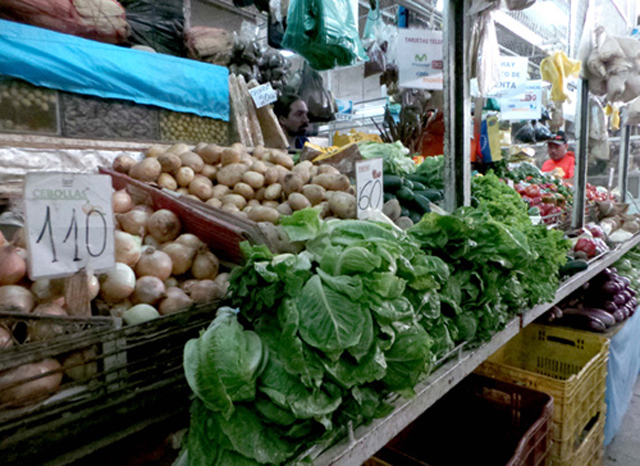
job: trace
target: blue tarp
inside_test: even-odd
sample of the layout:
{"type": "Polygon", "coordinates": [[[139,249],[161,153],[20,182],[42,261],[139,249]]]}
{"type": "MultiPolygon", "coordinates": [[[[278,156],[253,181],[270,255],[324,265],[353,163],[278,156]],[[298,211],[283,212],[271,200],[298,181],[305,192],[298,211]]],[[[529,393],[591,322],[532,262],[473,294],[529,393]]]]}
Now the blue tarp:
{"type": "Polygon", "coordinates": [[[122,99],[160,107],[179,112],[185,112],[228,121],[229,111],[228,70],[223,67],[171,56],[124,48],[0,19],[0,75],[24,79],[37,86],[106,98],[122,99]]]}
{"type": "Polygon", "coordinates": [[[604,444],[609,445],[619,428],[631,400],[634,386],[640,370],[640,311],[636,311],[632,317],[627,320],[623,327],[610,341],[610,346],[605,399],[607,406],[604,444]]]}

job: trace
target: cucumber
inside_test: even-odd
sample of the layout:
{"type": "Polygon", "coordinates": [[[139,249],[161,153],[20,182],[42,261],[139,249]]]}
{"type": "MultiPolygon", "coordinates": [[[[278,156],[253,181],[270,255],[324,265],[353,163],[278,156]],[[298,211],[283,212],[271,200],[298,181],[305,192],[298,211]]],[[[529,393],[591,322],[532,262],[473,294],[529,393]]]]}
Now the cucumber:
{"type": "Polygon", "coordinates": [[[396,199],[396,198],[395,194],[389,192],[385,192],[384,195],[384,202],[388,202],[390,200],[396,199]]]}
{"type": "Polygon", "coordinates": [[[416,181],[412,181],[413,187],[412,189],[415,191],[423,191],[428,189],[423,183],[416,181]]]}
{"type": "Polygon", "coordinates": [[[414,183],[410,180],[406,178],[403,178],[402,185],[402,186],[407,188],[411,190],[414,190],[414,183]]]}
{"type": "Polygon", "coordinates": [[[409,217],[410,215],[410,210],[406,207],[402,206],[401,211],[401,217],[409,217]]]}
{"type": "Polygon", "coordinates": [[[443,194],[441,190],[431,189],[424,189],[426,190],[416,191],[416,194],[419,194],[423,196],[432,202],[437,202],[443,199],[443,194]]]}
{"type": "Polygon", "coordinates": [[[404,186],[401,188],[395,193],[397,198],[402,201],[409,201],[413,200],[414,196],[414,192],[409,188],[404,186]]]}
{"type": "Polygon", "coordinates": [[[422,219],[423,215],[415,211],[411,211],[409,217],[414,223],[415,224],[417,224],[422,219]]]}
{"type": "Polygon", "coordinates": [[[393,175],[383,175],[383,183],[385,191],[395,191],[399,189],[403,186],[403,178],[393,175]]]}
{"type": "Polygon", "coordinates": [[[415,174],[408,174],[404,177],[412,181],[416,181],[424,185],[428,185],[429,181],[428,177],[424,176],[426,175],[417,174],[413,173],[415,174]]]}
{"type": "Polygon", "coordinates": [[[431,212],[430,203],[430,201],[424,196],[416,192],[414,196],[413,202],[416,206],[416,211],[420,212],[427,213],[431,212]]]}
{"type": "Polygon", "coordinates": [[[583,271],[588,268],[588,264],[586,261],[577,259],[579,260],[573,260],[569,261],[564,265],[559,268],[559,272],[561,276],[571,276],[583,271]]]}

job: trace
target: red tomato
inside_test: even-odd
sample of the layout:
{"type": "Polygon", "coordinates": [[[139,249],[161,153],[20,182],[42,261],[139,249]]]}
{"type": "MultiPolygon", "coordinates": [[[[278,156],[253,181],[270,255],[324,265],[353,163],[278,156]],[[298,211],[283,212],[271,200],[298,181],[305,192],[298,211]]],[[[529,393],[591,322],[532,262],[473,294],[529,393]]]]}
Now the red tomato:
{"type": "Polygon", "coordinates": [[[528,186],[525,189],[526,194],[530,197],[534,198],[540,196],[540,189],[538,185],[533,184],[528,186]]]}

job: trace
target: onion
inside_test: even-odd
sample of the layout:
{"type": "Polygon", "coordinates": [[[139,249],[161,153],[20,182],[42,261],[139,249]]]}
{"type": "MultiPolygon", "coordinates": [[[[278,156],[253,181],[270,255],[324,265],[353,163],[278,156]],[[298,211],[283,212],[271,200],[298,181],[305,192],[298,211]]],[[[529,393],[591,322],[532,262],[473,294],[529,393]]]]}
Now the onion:
{"type": "Polygon", "coordinates": [[[104,300],[110,303],[121,301],[127,298],[134,292],[136,281],[135,273],[128,265],[121,263],[116,263],[114,268],[105,274],[100,276],[100,294],[104,300]]]}
{"type": "Polygon", "coordinates": [[[197,236],[190,233],[185,233],[176,238],[175,242],[182,244],[196,250],[203,246],[204,244],[197,236]]]}
{"type": "Polygon", "coordinates": [[[13,344],[13,340],[11,332],[7,329],[1,326],[0,327],[0,349],[10,348],[13,344]]]}
{"type": "Polygon", "coordinates": [[[199,304],[203,304],[211,302],[221,298],[224,296],[222,288],[212,280],[205,279],[200,281],[192,286],[190,291],[190,295],[194,302],[199,304]]]}
{"type": "Polygon", "coordinates": [[[134,204],[132,199],[129,193],[124,189],[117,191],[112,194],[112,201],[113,209],[114,213],[125,213],[132,209],[134,204]]]}
{"type": "Polygon", "coordinates": [[[52,280],[48,279],[39,279],[34,282],[31,287],[31,292],[39,302],[49,302],[63,296],[64,292],[64,281],[57,279],[52,280]]]}
{"type": "Polygon", "coordinates": [[[181,229],[181,224],[179,219],[172,211],[165,209],[161,209],[151,215],[147,223],[148,232],[155,238],[162,243],[174,240],[179,234],[181,229]]]}
{"type": "Polygon", "coordinates": [[[165,280],[164,281],[165,288],[168,290],[170,288],[175,287],[179,287],[180,285],[178,281],[175,277],[170,277],[165,280]]]}
{"type": "Polygon", "coordinates": [[[167,289],[166,293],[167,297],[161,302],[158,308],[161,315],[171,314],[185,310],[191,306],[193,302],[189,296],[182,290],[176,287],[172,287],[167,289]]]}
{"type": "Polygon", "coordinates": [[[189,279],[182,283],[181,287],[183,291],[189,295],[190,295],[193,286],[199,282],[199,280],[195,279],[189,279]]]}
{"type": "Polygon", "coordinates": [[[96,376],[98,372],[97,362],[95,361],[97,354],[95,346],[83,350],[72,353],[63,359],[62,363],[64,370],[64,374],[71,379],[77,382],[85,382],[96,376]]]}
{"type": "Polygon", "coordinates": [[[127,213],[116,215],[116,217],[122,228],[122,230],[132,235],[143,237],[147,234],[147,222],[151,214],[142,210],[132,210],[127,213]]]}
{"type": "Polygon", "coordinates": [[[128,174],[130,170],[137,162],[134,158],[126,154],[122,154],[115,158],[114,163],[113,161],[112,168],[116,171],[122,173],[128,174]]]}
{"type": "Polygon", "coordinates": [[[219,268],[219,260],[212,252],[204,248],[196,254],[191,270],[194,277],[201,280],[206,279],[212,280],[216,278],[219,268]]]}
{"type": "Polygon", "coordinates": [[[227,273],[221,273],[216,277],[214,281],[220,286],[223,292],[223,295],[226,295],[228,289],[230,284],[229,279],[229,274],[227,273]]]}
{"type": "Polygon", "coordinates": [[[146,235],[143,241],[144,246],[142,247],[153,247],[151,248],[159,249],[162,245],[162,243],[150,235],[146,235]]]}
{"type": "Polygon", "coordinates": [[[155,212],[155,211],[152,206],[151,206],[144,204],[140,204],[135,206],[131,209],[133,210],[145,212],[149,214],[149,216],[155,212]]]}
{"type": "Polygon", "coordinates": [[[95,299],[98,295],[100,290],[100,284],[98,278],[94,275],[92,274],[87,277],[88,282],[87,284],[88,288],[89,300],[91,301],[95,299]]]}
{"type": "Polygon", "coordinates": [[[12,245],[5,245],[0,247],[0,286],[17,284],[26,275],[26,261],[16,253],[16,248],[12,245]]]}
{"type": "Polygon", "coordinates": [[[164,281],[170,277],[173,267],[173,263],[171,257],[166,253],[151,247],[147,247],[136,265],[135,270],[137,277],[148,276],[154,276],[164,281]]]}
{"type": "Polygon", "coordinates": [[[61,369],[61,364],[55,359],[50,358],[34,363],[24,364],[0,373],[0,405],[6,405],[17,406],[35,403],[58,391],[63,377],[61,369]]]}
{"type": "MultiPolygon", "coordinates": [[[[60,335],[64,334],[64,326],[54,324],[50,321],[43,319],[32,323],[28,330],[28,336],[31,341],[43,341],[48,340],[60,335]]],[[[37,305],[33,312],[34,315],[53,316],[67,316],[67,313],[59,307],[51,303],[37,305]]]]}
{"type": "Polygon", "coordinates": [[[33,309],[35,302],[33,295],[29,290],[23,287],[15,285],[0,286],[0,310],[17,312],[28,313],[33,309]]]}
{"type": "Polygon", "coordinates": [[[135,179],[146,182],[155,182],[158,178],[161,172],[162,168],[161,164],[158,162],[157,158],[146,158],[133,166],[129,172],[130,176],[135,179]]]}
{"type": "Polygon", "coordinates": [[[122,318],[124,312],[134,306],[129,299],[120,302],[113,305],[109,310],[111,317],[122,318]]]}
{"type": "Polygon", "coordinates": [[[125,322],[129,325],[133,325],[143,323],[160,317],[160,315],[156,309],[150,305],[146,304],[139,304],[134,306],[123,313],[123,318],[125,322]]]}
{"type": "Polygon", "coordinates": [[[172,265],[172,275],[181,275],[187,272],[191,268],[195,254],[195,250],[189,247],[179,243],[174,242],[163,245],[162,250],[171,257],[172,265]]]}
{"type": "Polygon", "coordinates": [[[134,304],[151,304],[151,306],[167,296],[165,287],[162,280],[154,276],[144,276],[137,279],[135,289],[131,299],[134,304]]]}
{"type": "Polygon", "coordinates": [[[23,248],[27,249],[27,242],[26,231],[24,227],[19,227],[15,232],[12,238],[12,244],[17,247],[23,248]]]}
{"type": "Polygon", "coordinates": [[[115,257],[116,261],[127,265],[131,267],[135,266],[141,256],[142,238],[138,236],[134,236],[124,231],[115,231],[115,257]]]}

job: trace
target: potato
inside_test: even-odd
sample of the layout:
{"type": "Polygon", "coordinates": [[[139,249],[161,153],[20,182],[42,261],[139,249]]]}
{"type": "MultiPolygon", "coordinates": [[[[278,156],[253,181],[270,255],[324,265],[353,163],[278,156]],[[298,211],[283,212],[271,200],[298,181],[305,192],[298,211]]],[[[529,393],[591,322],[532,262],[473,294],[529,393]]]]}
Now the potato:
{"type": "Polygon", "coordinates": [[[193,180],[189,185],[189,189],[190,193],[198,197],[200,200],[205,201],[213,197],[213,185],[210,179],[202,175],[196,175],[193,180]]]}
{"type": "Polygon", "coordinates": [[[276,183],[271,185],[267,188],[266,189],[264,193],[264,199],[269,201],[274,200],[279,200],[282,194],[282,185],[278,183],[276,183]]]}
{"type": "Polygon", "coordinates": [[[319,212],[321,218],[325,219],[327,216],[331,215],[331,209],[328,201],[324,201],[313,207],[319,212]]]}
{"type": "Polygon", "coordinates": [[[312,165],[312,166],[309,171],[310,173],[310,177],[312,178],[319,174],[319,167],[316,165],[312,165]]]}
{"type": "Polygon", "coordinates": [[[46,397],[58,391],[63,377],[62,368],[61,364],[55,359],[46,359],[39,362],[21,365],[0,373],[0,405],[4,405],[19,406],[37,402],[46,397]],[[52,374],[26,382],[20,383],[22,381],[39,376],[52,371],[59,371],[52,374]]]}
{"type": "Polygon", "coordinates": [[[115,158],[112,164],[112,168],[117,172],[128,174],[132,166],[136,164],[137,160],[130,156],[125,154],[121,154],[115,158]]]}
{"type": "Polygon", "coordinates": [[[173,153],[169,152],[158,156],[157,160],[160,164],[162,168],[162,172],[172,174],[178,170],[182,165],[180,157],[173,153]]]}
{"type": "Polygon", "coordinates": [[[215,165],[220,163],[222,153],[223,149],[215,144],[207,144],[201,149],[195,151],[203,160],[206,164],[215,165]]]}
{"type": "Polygon", "coordinates": [[[265,199],[264,195],[265,197],[266,188],[262,187],[255,192],[255,194],[254,198],[260,202],[261,202],[265,199]]]}
{"type": "Polygon", "coordinates": [[[291,194],[288,198],[288,203],[294,211],[298,211],[311,206],[310,202],[303,194],[295,192],[291,194]]]}
{"type": "Polygon", "coordinates": [[[279,177],[279,170],[274,166],[269,168],[268,168],[266,172],[265,171],[264,182],[265,186],[268,186],[273,184],[277,182],[279,177]]]}
{"type": "Polygon", "coordinates": [[[145,157],[151,157],[156,158],[165,153],[166,148],[160,145],[152,145],[145,153],[145,157]]]}
{"type": "Polygon", "coordinates": [[[282,166],[278,165],[275,166],[278,171],[278,183],[283,184],[284,184],[284,180],[285,176],[291,173],[291,172],[282,166]]]}
{"type": "Polygon", "coordinates": [[[248,171],[243,174],[242,179],[243,181],[254,189],[259,189],[263,187],[265,178],[263,174],[253,171],[248,171]]]}
{"type": "Polygon", "coordinates": [[[297,192],[297,193],[301,192],[303,186],[303,182],[301,176],[296,173],[288,173],[284,178],[283,185],[284,193],[288,196],[292,193],[297,192]]]}
{"type": "Polygon", "coordinates": [[[176,173],[175,177],[177,182],[179,186],[184,187],[188,187],[195,177],[195,173],[193,169],[187,166],[183,166],[185,167],[180,167],[176,173]]]}
{"type": "Polygon", "coordinates": [[[199,155],[198,152],[202,150],[203,148],[207,146],[207,143],[205,142],[198,142],[192,151],[199,155]]]}
{"type": "Polygon", "coordinates": [[[344,219],[351,219],[356,218],[357,212],[356,198],[349,194],[338,191],[328,192],[327,197],[331,211],[338,217],[344,219]]]}
{"type": "Polygon", "coordinates": [[[249,219],[258,222],[268,222],[276,224],[278,223],[280,217],[280,213],[276,209],[268,207],[260,206],[256,206],[251,209],[247,214],[249,219]]]}
{"type": "Polygon", "coordinates": [[[227,204],[232,204],[236,206],[238,210],[242,209],[247,205],[247,201],[243,196],[236,194],[227,194],[221,199],[223,207],[227,204]]]}
{"type": "Polygon", "coordinates": [[[248,151],[245,145],[239,142],[237,142],[233,144],[232,143],[231,148],[237,151],[242,154],[243,153],[247,153],[248,151]]]}
{"type": "Polygon", "coordinates": [[[150,157],[152,158],[147,158],[136,164],[132,166],[129,172],[129,176],[135,179],[146,182],[155,182],[158,178],[162,170],[162,166],[161,165],[156,158],[150,157]]]}
{"type": "Polygon", "coordinates": [[[168,148],[165,152],[171,152],[176,154],[179,155],[185,152],[190,151],[190,147],[186,144],[182,143],[176,143],[168,148]]]}
{"type": "Polygon", "coordinates": [[[299,164],[293,167],[292,170],[293,173],[297,173],[301,177],[303,184],[309,183],[311,177],[310,170],[313,165],[310,161],[304,161],[299,164]]]}
{"type": "Polygon", "coordinates": [[[242,155],[240,163],[241,163],[248,166],[250,168],[253,164],[255,161],[250,155],[246,154],[242,155]]]}
{"type": "Polygon", "coordinates": [[[245,183],[241,182],[235,185],[233,191],[236,194],[243,196],[246,200],[250,200],[254,197],[255,193],[252,187],[245,183]]]}
{"type": "Polygon", "coordinates": [[[252,205],[248,205],[241,211],[247,214],[248,214],[257,206],[252,205]]]}
{"type": "Polygon", "coordinates": [[[406,230],[410,228],[414,225],[413,221],[408,217],[399,217],[395,222],[397,226],[403,230],[406,230]]]}
{"type": "Polygon", "coordinates": [[[318,167],[318,174],[336,174],[336,175],[340,174],[339,170],[334,167],[331,165],[327,164],[323,164],[318,167]]]}
{"type": "Polygon", "coordinates": [[[324,200],[325,193],[326,189],[321,186],[313,184],[308,184],[302,187],[302,192],[305,196],[311,203],[314,206],[318,204],[324,200]]]}
{"type": "Polygon", "coordinates": [[[290,170],[292,169],[294,165],[293,160],[289,154],[278,151],[272,150],[270,161],[281,166],[290,170]]]}
{"type": "Polygon", "coordinates": [[[263,162],[259,160],[257,160],[252,164],[251,169],[254,172],[256,172],[263,175],[265,174],[268,168],[266,164],[263,162]]]}
{"type": "Polygon", "coordinates": [[[180,195],[184,195],[186,196],[190,194],[190,193],[187,187],[181,187],[176,190],[176,193],[180,195]]]}
{"type": "Polygon", "coordinates": [[[394,222],[401,216],[401,205],[397,199],[392,199],[388,201],[383,205],[382,212],[394,222]]]}
{"type": "Polygon", "coordinates": [[[222,199],[223,196],[230,193],[230,189],[228,186],[219,184],[213,187],[213,197],[214,197],[218,199],[222,199]]]}
{"type": "Polygon", "coordinates": [[[187,194],[186,197],[190,199],[197,200],[199,201],[200,199],[199,197],[195,195],[190,193],[191,194],[187,194]]]}
{"type": "Polygon", "coordinates": [[[240,210],[237,205],[231,203],[227,203],[222,205],[221,209],[225,211],[234,213],[238,213],[241,211],[240,210]]]}
{"type": "Polygon", "coordinates": [[[201,173],[204,176],[211,180],[216,180],[218,169],[216,166],[205,164],[201,173]]]}
{"type": "Polygon", "coordinates": [[[196,154],[192,152],[188,151],[181,154],[179,156],[183,166],[187,166],[191,168],[195,173],[199,173],[203,170],[204,166],[204,162],[202,158],[196,154]]]}
{"type": "Polygon", "coordinates": [[[275,209],[280,205],[277,201],[264,201],[262,205],[266,207],[269,207],[275,209]]]}
{"type": "Polygon", "coordinates": [[[261,145],[259,145],[254,148],[253,153],[253,157],[259,160],[265,160],[268,154],[264,147],[261,145]]]}
{"type": "Polygon", "coordinates": [[[221,200],[215,197],[212,197],[206,201],[206,203],[212,206],[217,208],[221,208],[222,207],[222,203],[221,200]]]}
{"type": "Polygon", "coordinates": [[[226,166],[235,163],[239,163],[242,158],[240,152],[231,148],[226,148],[222,150],[221,160],[222,166],[226,166]]]}
{"type": "Polygon", "coordinates": [[[239,212],[235,212],[236,215],[246,219],[248,218],[248,214],[246,212],[242,211],[237,211],[239,212]]]}
{"type": "Polygon", "coordinates": [[[293,209],[291,207],[288,203],[282,203],[281,205],[280,203],[276,209],[281,215],[290,215],[293,213],[293,209]]]}
{"type": "Polygon", "coordinates": [[[250,207],[260,206],[262,202],[256,199],[252,199],[248,201],[247,205],[250,207]]]}
{"type": "Polygon", "coordinates": [[[248,166],[238,163],[233,163],[228,165],[227,165],[220,169],[217,175],[217,179],[218,183],[223,184],[227,186],[232,187],[239,183],[242,179],[243,174],[248,170],[248,166]]]}
{"type": "Polygon", "coordinates": [[[351,186],[345,191],[349,194],[356,196],[356,190],[354,186],[351,186]]]}
{"type": "Polygon", "coordinates": [[[169,190],[174,191],[178,188],[177,182],[174,177],[167,173],[161,173],[157,181],[158,186],[169,190]]]}
{"type": "Polygon", "coordinates": [[[344,191],[348,190],[351,185],[349,179],[345,175],[327,174],[319,174],[312,179],[312,184],[317,184],[330,191],[344,191]]]}

